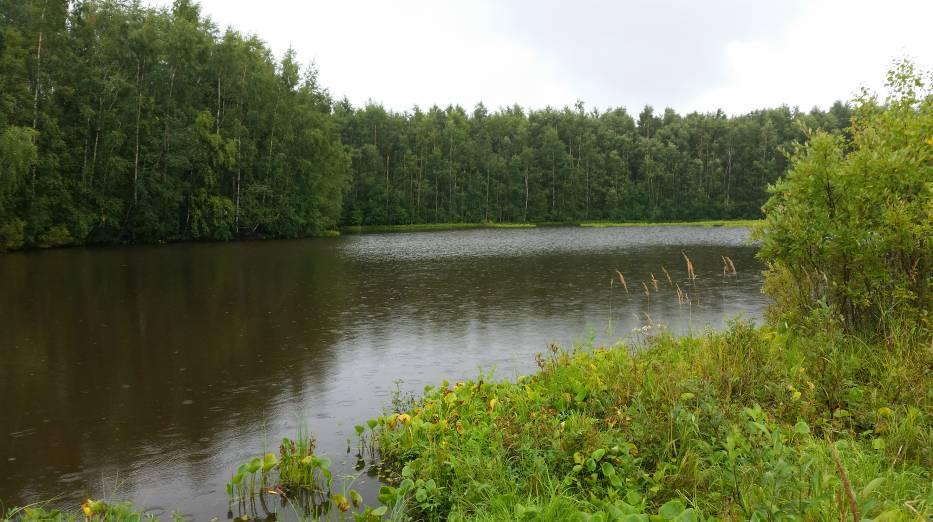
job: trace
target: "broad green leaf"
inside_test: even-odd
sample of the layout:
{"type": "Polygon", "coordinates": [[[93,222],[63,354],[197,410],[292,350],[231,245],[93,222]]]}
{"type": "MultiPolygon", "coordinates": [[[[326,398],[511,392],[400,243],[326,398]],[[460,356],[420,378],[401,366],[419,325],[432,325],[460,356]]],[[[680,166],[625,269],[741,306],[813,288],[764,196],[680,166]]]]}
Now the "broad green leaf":
{"type": "Polygon", "coordinates": [[[673,520],[684,511],[685,507],[683,503],[679,500],[675,499],[667,502],[660,507],[658,514],[665,520],[673,520]]]}

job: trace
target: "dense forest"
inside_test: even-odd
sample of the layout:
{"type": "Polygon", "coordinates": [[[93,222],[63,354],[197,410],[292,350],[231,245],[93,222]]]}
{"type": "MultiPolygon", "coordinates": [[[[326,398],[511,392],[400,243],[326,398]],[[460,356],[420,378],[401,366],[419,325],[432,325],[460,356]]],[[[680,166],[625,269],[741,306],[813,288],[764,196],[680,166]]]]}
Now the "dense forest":
{"type": "Polygon", "coordinates": [[[849,127],[850,107],[838,102],[827,111],[778,107],[729,118],[724,112],[681,115],[670,109],[659,112],[647,106],[635,116],[624,109],[589,110],[582,101],[569,108],[532,110],[516,106],[490,111],[480,103],[471,110],[453,106],[394,112],[374,103],[360,108],[334,98],[319,84],[315,67],[302,66],[294,50],[277,59],[260,39],[229,29],[222,31],[190,0],[177,0],[170,8],[151,8],[137,1],[97,0],[0,0],[0,248],[249,237],[295,237],[316,234],[339,226],[447,222],[562,222],[586,220],[652,221],[759,217],[768,189],[787,169],[786,149],[793,143],[807,140],[808,129],[840,131],[849,127]]]}

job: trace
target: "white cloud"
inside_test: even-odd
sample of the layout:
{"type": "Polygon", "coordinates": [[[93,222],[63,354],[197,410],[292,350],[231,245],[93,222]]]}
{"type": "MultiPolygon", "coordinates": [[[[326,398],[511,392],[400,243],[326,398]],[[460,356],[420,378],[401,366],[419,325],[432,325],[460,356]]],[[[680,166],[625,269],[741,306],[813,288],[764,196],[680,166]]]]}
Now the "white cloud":
{"type": "MultiPolygon", "coordinates": [[[[559,77],[558,64],[522,42],[488,31],[486,21],[496,15],[491,4],[420,0],[401,2],[376,1],[302,2],[283,0],[265,0],[260,11],[255,1],[201,0],[202,13],[211,16],[221,28],[230,26],[245,33],[255,34],[268,43],[278,57],[290,46],[296,49],[300,60],[318,65],[320,82],[336,97],[346,96],[357,106],[371,100],[397,110],[458,103],[468,108],[481,101],[493,109],[518,102],[536,106],[573,99],[574,86],[559,77]]],[[[153,5],[171,5],[169,0],[149,2],[153,5]]]]}
{"type": "Polygon", "coordinates": [[[885,3],[838,0],[825,0],[806,4],[780,37],[772,40],[743,40],[729,42],[721,53],[728,74],[721,84],[711,85],[685,104],[684,109],[706,111],[724,108],[730,113],[740,113],[759,108],[785,104],[807,110],[815,106],[826,108],[836,100],[850,100],[863,86],[881,92],[885,75],[893,60],[902,57],[909,57],[928,70],[933,64],[933,34],[930,24],[933,19],[933,2],[912,2],[904,0],[890,0],[885,3]]]}
{"type": "MultiPolygon", "coordinates": [[[[260,36],[279,56],[292,45],[302,61],[317,63],[321,82],[336,97],[346,96],[357,106],[371,99],[395,110],[455,103],[470,108],[480,100],[492,109],[517,103],[533,107],[572,105],[579,98],[596,107],[625,106],[635,113],[645,104],[687,110],[741,112],[785,103],[807,109],[850,97],[863,84],[878,88],[892,59],[908,53],[926,68],[933,67],[933,2],[901,0],[878,2],[836,0],[755,2],[720,0],[699,3],[681,0],[609,2],[581,0],[573,4],[548,0],[498,2],[493,0],[352,0],[331,2],[287,0],[202,0],[203,11],[220,24],[260,36]]],[[[155,5],[169,5],[171,0],[150,0],[155,5]]]]}

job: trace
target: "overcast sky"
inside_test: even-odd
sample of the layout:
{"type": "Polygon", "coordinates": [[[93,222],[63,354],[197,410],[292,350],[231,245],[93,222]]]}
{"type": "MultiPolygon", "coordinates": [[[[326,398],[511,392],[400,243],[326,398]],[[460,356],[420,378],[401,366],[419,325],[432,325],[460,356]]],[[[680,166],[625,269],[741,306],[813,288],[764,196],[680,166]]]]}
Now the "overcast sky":
{"type": "MultiPolygon", "coordinates": [[[[219,24],[257,35],[279,55],[292,45],[302,61],[318,65],[321,83],[336,97],[346,96],[356,106],[371,100],[396,110],[456,103],[471,109],[479,100],[492,110],[515,103],[536,108],[570,105],[582,98],[590,108],[626,107],[635,113],[645,105],[674,108],[681,112],[723,109],[730,114],[783,104],[809,109],[814,106],[826,107],[837,99],[849,99],[862,85],[879,90],[892,59],[908,55],[927,70],[933,67],[933,1],[787,0],[775,1],[727,0],[641,1],[477,0],[455,1],[433,0],[201,0],[202,12],[219,24]]],[[[172,0],[149,0],[152,5],[170,5],[172,0]]]]}

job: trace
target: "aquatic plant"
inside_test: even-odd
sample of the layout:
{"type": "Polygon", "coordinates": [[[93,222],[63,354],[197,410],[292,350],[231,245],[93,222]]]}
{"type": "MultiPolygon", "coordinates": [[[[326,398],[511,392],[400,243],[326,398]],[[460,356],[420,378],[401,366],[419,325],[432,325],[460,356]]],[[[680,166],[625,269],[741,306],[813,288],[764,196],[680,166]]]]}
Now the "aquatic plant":
{"type": "Polygon", "coordinates": [[[618,270],[616,270],[617,275],[620,282],[623,286],[627,294],[628,292],[629,294],[628,287],[626,281],[622,272],[618,270]]]}
{"type": "Polygon", "coordinates": [[[374,454],[376,448],[375,444],[376,440],[376,429],[380,424],[379,419],[369,419],[367,422],[367,426],[369,429],[369,439],[370,443],[369,448],[371,454],[374,454]]]}
{"type": "Polygon", "coordinates": [[[738,275],[734,264],[732,260],[729,256],[721,256],[723,263],[723,276],[738,275]]]}
{"type": "Polygon", "coordinates": [[[226,490],[232,502],[236,504],[241,512],[250,513],[258,513],[257,504],[266,513],[274,512],[266,506],[266,496],[271,495],[285,500],[298,499],[300,504],[314,511],[329,503],[333,482],[333,476],[330,470],[331,461],[327,457],[315,455],[315,440],[302,431],[296,439],[283,438],[279,448],[279,454],[267,453],[260,457],[255,457],[239,466],[227,485],[226,490]]]}
{"type": "Polygon", "coordinates": [[[684,251],[682,254],[686,263],[686,266],[688,278],[692,281],[696,279],[695,271],[694,270],[694,266],[691,260],[684,251]]]}
{"type": "Polygon", "coordinates": [[[365,444],[365,435],[366,427],[362,425],[354,425],[354,429],[357,436],[359,449],[361,452],[365,444]]]}

